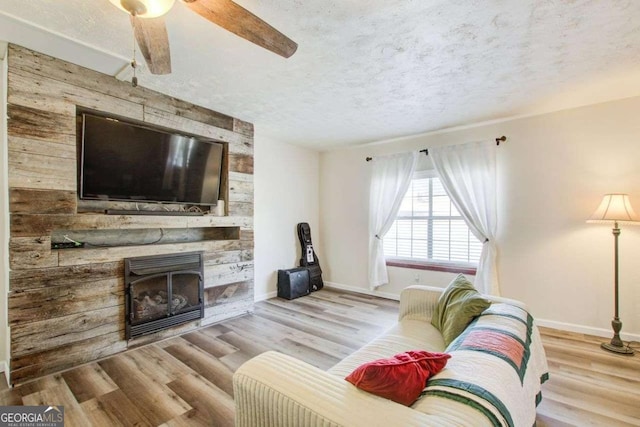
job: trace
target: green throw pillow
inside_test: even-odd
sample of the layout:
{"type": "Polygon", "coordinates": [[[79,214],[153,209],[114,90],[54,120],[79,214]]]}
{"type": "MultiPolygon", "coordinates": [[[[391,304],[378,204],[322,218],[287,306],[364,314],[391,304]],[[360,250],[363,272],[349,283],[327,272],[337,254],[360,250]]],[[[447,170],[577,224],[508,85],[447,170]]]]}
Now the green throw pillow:
{"type": "Polygon", "coordinates": [[[447,287],[439,299],[432,316],[431,324],[435,327],[442,333],[446,347],[460,334],[475,317],[479,315],[491,305],[491,302],[482,296],[466,278],[463,274],[459,274],[447,287]]]}

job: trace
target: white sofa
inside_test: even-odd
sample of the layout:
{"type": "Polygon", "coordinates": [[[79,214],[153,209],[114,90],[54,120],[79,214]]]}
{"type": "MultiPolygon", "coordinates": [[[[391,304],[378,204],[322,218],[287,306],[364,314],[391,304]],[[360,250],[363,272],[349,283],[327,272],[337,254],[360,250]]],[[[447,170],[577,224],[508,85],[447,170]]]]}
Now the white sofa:
{"type": "Polygon", "coordinates": [[[547,365],[538,330],[523,304],[517,301],[487,296],[492,302],[491,307],[473,322],[446,350],[452,354],[445,369],[430,379],[425,392],[412,406],[408,407],[363,391],[343,379],[361,364],[410,350],[446,351],[440,332],[430,324],[431,314],[443,289],[413,285],[401,293],[399,322],[388,331],[325,372],[304,362],[277,352],[266,352],[248,361],[238,369],[233,378],[237,427],[371,426],[477,426],[508,425],[530,427],[534,425],[541,384],[547,378],[547,365]]]}

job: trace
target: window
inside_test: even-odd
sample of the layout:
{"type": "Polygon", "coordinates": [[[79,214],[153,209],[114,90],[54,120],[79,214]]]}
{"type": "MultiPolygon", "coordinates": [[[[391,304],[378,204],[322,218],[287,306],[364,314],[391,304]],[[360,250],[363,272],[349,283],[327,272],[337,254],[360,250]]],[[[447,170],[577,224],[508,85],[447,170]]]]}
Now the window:
{"type": "Polygon", "coordinates": [[[477,266],[482,248],[482,244],[471,232],[444,189],[439,179],[433,171],[416,173],[403,200],[397,217],[388,233],[384,237],[384,252],[387,259],[409,261],[410,265],[400,263],[388,262],[389,265],[411,266],[416,262],[423,265],[430,264],[466,267],[477,266]]]}

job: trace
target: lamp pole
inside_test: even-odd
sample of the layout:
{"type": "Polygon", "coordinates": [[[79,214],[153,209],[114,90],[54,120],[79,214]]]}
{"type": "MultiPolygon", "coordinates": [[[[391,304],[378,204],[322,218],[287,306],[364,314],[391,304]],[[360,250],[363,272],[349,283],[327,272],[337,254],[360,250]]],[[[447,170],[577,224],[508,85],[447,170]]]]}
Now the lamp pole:
{"type": "Polygon", "coordinates": [[[615,221],[612,231],[614,238],[614,317],[611,323],[614,335],[610,343],[602,343],[601,347],[606,350],[621,354],[633,355],[633,350],[625,346],[619,335],[622,327],[622,323],[619,318],[619,307],[618,276],[618,238],[621,232],[621,231],[618,225],[618,221],[615,221]]]}

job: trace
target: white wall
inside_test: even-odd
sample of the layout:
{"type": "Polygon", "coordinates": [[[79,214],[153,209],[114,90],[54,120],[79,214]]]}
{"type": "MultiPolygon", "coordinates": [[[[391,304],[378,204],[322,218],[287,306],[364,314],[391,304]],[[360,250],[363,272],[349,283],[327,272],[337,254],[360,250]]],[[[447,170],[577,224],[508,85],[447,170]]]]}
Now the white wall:
{"type": "MultiPolygon", "coordinates": [[[[610,226],[588,224],[584,222],[593,212],[606,192],[627,192],[640,214],[640,97],[537,116],[412,137],[364,147],[326,152],[321,154],[321,233],[326,280],[363,290],[367,290],[367,218],[369,167],[365,156],[425,148],[441,144],[455,144],[507,135],[508,141],[498,149],[499,259],[499,274],[503,296],[519,299],[527,303],[535,316],[548,325],[610,336],[610,322],[613,315],[613,239],[610,226]]],[[[623,226],[620,242],[620,313],[624,331],[637,337],[640,332],[640,270],[637,262],[640,251],[640,227],[623,226]]],[[[415,281],[416,272],[420,283],[445,286],[452,274],[392,268],[390,272],[391,283],[378,289],[383,293],[396,294],[415,281]]]]}
{"type": "Polygon", "coordinates": [[[5,370],[5,374],[8,374],[9,348],[9,333],[7,317],[7,299],[9,270],[8,255],[8,239],[9,229],[8,220],[9,216],[8,211],[8,166],[7,151],[6,128],[6,114],[7,61],[5,56],[7,45],[0,41],[0,166],[0,277],[0,371],[5,370]]]}
{"type": "Polygon", "coordinates": [[[276,296],[277,270],[297,267],[300,256],[300,249],[295,226],[300,222],[308,222],[311,227],[313,241],[315,246],[319,245],[318,225],[319,205],[319,152],[275,141],[261,135],[258,128],[255,137],[254,145],[255,239],[255,299],[260,300],[276,296]]]}

